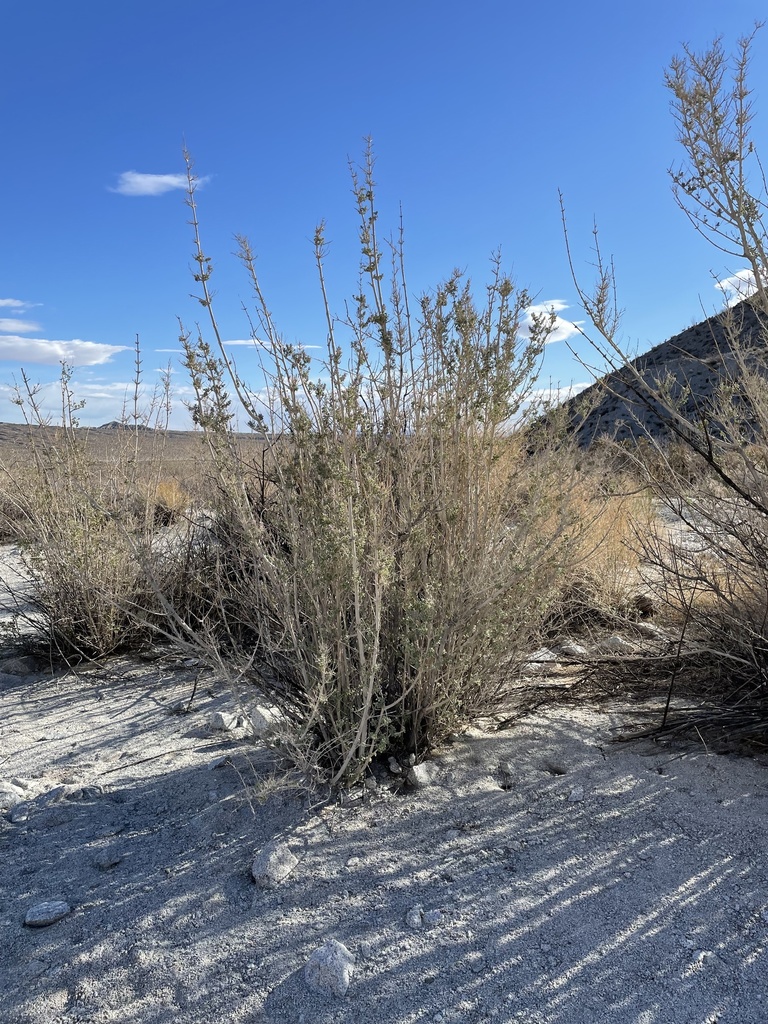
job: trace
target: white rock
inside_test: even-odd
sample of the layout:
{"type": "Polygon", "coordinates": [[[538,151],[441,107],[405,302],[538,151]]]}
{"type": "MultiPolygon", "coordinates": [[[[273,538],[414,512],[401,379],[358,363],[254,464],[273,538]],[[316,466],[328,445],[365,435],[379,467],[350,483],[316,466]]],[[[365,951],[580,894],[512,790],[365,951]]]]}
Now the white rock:
{"type": "Polygon", "coordinates": [[[12,781],[0,781],[0,809],[7,811],[26,799],[27,799],[27,794],[24,789],[16,784],[12,781]]]}
{"type": "Polygon", "coordinates": [[[236,729],[239,723],[238,716],[234,714],[226,712],[214,712],[211,716],[209,723],[210,728],[219,731],[232,731],[236,729]]]}
{"type": "Polygon", "coordinates": [[[616,634],[604,639],[597,644],[596,650],[601,653],[634,653],[636,649],[635,645],[616,634]]]}
{"type": "Polygon", "coordinates": [[[71,912],[71,906],[64,901],[46,901],[31,908],[27,913],[24,920],[25,925],[31,927],[44,927],[53,924],[71,912]]]}
{"type": "Polygon", "coordinates": [[[588,655],[588,649],[583,645],[576,643],[566,643],[560,646],[560,653],[565,656],[570,657],[584,657],[588,655]]]}
{"type": "Polygon", "coordinates": [[[248,719],[254,735],[258,738],[266,738],[274,734],[284,723],[284,718],[277,709],[271,708],[265,705],[257,705],[248,712],[248,719]]]}
{"type": "Polygon", "coordinates": [[[557,661],[557,656],[550,648],[541,648],[531,654],[528,660],[532,663],[536,663],[553,662],[557,661]]]}
{"type": "Polygon", "coordinates": [[[297,866],[298,860],[286,844],[271,843],[267,846],[254,858],[251,868],[251,873],[254,881],[259,885],[265,888],[275,887],[284,881],[297,866]]]}
{"type": "Polygon", "coordinates": [[[355,961],[355,957],[343,944],[331,939],[313,952],[305,966],[304,975],[307,985],[313,990],[327,995],[342,996],[347,993],[355,961]]]}
{"type": "Polygon", "coordinates": [[[583,801],[585,793],[583,786],[577,786],[572,789],[568,797],[568,802],[574,803],[583,801]]]}
{"type": "Polygon", "coordinates": [[[558,671],[561,667],[558,662],[558,655],[549,648],[542,648],[532,653],[523,665],[522,670],[523,675],[528,676],[539,674],[549,674],[558,671]]]}
{"type": "Polygon", "coordinates": [[[424,913],[421,905],[416,905],[409,910],[406,914],[405,921],[408,927],[415,930],[423,928],[424,924],[424,913]]]}
{"type": "Polygon", "coordinates": [[[410,786],[417,788],[422,788],[431,784],[433,780],[433,771],[426,763],[412,765],[408,770],[407,775],[407,781],[410,786]]]}

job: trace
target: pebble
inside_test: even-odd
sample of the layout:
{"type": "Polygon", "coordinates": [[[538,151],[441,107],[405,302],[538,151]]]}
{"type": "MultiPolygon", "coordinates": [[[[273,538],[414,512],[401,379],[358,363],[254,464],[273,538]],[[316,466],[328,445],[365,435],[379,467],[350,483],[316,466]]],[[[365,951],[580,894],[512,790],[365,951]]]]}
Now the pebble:
{"type": "Polygon", "coordinates": [[[266,847],[254,858],[251,868],[251,874],[254,881],[263,888],[271,888],[280,884],[288,877],[298,864],[298,860],[286,844],[271,843],[266,847]]]}
{"type": "Polygon", "coordinates": [[[28,910],[24,920],[24,925],[30,927],[43,927],[48,926],[58,921],[71,912],[71,906],[64,901],[55,900],[53,901],[47,901],[36,905],[28,910]]]}
{"type": "Polygon", "coordinates": [[[312,953],[304,968],[304,976],[307,986],[313,990],[327,995],[344,996],[348,990],[355,961],[355,957],[346,946],[335,940],[331,939],[312,953]]]}
{"type": "Polygon", "coordinates": [[[572,789],[568,797],[568,802],[572,803],[584,801],[584,788],[581,786],[577,786],[572,789]]]}

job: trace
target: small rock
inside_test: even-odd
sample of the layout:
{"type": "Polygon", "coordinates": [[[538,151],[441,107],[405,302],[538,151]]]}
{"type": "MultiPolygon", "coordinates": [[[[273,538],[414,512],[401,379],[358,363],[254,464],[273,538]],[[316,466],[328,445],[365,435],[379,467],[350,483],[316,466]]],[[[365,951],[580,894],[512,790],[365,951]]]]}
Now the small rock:
{"type": "Polygon", "coordinates": [[[233,731],[237,728],[239,723],[238,716],[234,714],[226,712],[214,712],[209,719],[209,724],[210,728],[219,731],[233,731]]]}
{"type": "Polygon", "coordinates": [[[569,657],[574,657],[578,658],[588,656],[588,649],[583,645],[576,643],[565,643],[559,647],[560,654],[569,657]]]}
{"type": "Polygon", "coordinates": [[[575,786],[570,792],[568,798],[568,802],[572,803],[584,801],[584,788],[581,786],[575,786]]]}
{"type": "Polygon", "coordinates": [[[391,774],[396,775],[402,775],[402,768],[401,766],[394,757],[390,757],[388,761],[388,768],[391,774]]]}
{"type": "Polygon", "coordinates": [[[43,927],[48,926],[58,921],[71,912],[71,906],[64,901],[48,901],[36,905],[29,910],[26,915],[24,921],[24,925],[30,927],[43,927]]]}
{"type": "Polygon", "coordinates": [[[228,764],[232,762],[229,755],[223,755],[216,758],[208,764],[208,770],[215,770],[228,764]]]}
{"type": "Polygon", "coordinates": [[[341,942],[331,939],[312,953],[304,969],[305,981],[312,990],[325,994],[339,997],[345,995],[348,989],[356,957],[341,942]]]}
{"type": "Polygon", "coordinates": [[[427,765],[423,763],[421,764],[415,764],[409,767],[406,778],[409,785],[415,788],[423,788],[429,785],[432,781],[432,773],[427,765]]]}
{"type": "Polygon", "coordinates": [[[655,640],[664,640],[668,639],[668,635],[661,627],[649,622],[638,622],[634,627],[637,632],[642,636],[648,639],[655,640]]]}
{"type": "Polygon", "coordinates": [[[373,776],[368,776],[364,781],[363,785],[366,790],[371,791],[376,791],[378,787],[377,779],[373,776]]]}
{"type": "Polygon", "coordinates": [[[124,856],[113,849],[105,849],[98,852],[94,858],[94,865],[100,869],[105,871],[110,869],[120,863],[124,856]]]}
{"type": "Polygon", "coordinates": [[[28,821],[32,808],[32,804],[29,800],[15,805],[10,811],[8,815],[8,820],[13,824],[20,824],[28,821]]]}
{"type": "Polygon", "coordinates": [[[434,909],[435,910],[430,910],[423,913],[423,922],[426,927],[431,929],[441,924],[443,920],[443,915],[440,910],[434,909]]]}
{"type": "Polygon", "coordinates": [[[254,735],[258,738],[263,739],[275,734],[284,723],[284,718],[277,710],[264,705],[258,705],[249,711],[248,720],[254,735]]]}
{"type": "Polygon", "coordinates": [[[12,780],[10,781],[0,781],[0,808],[6,811],[10,809],[26,799],[27,795],[24,789],[12,780]]]}
{"type": "Polygon", "coordinates": [[[604,639],[597,644],[596,649],[599,653],[617,653],[621,654],[628,653],[634,653],[636,650],[635,645],[623,638],[617,635],[613,635],[604,639]]]}
{"type": "Polygon", "coordinates": [[[558,656],[555,652],[548,648],[542,648],[532,653],[522,667],[522,672],[524,676],[538,675],[546,675],[551,674],[560,670],[561,666],[558,661],[558,656]]]}
{"type": "Polygon", "coordinates": [[[424,913],[421,905],[416,905],[406,913],[405,921],[408,927],[414,930],[422,929],[424,925],[424,913]]]}
{"type": "Polygon", "coordinates": [[[255,857],[251,867],[251,875],[256,883],[265,888],[275,887],[284,881],[297,866],[298,860],[286,844],[271,843],[266,847],[255,857]]]}

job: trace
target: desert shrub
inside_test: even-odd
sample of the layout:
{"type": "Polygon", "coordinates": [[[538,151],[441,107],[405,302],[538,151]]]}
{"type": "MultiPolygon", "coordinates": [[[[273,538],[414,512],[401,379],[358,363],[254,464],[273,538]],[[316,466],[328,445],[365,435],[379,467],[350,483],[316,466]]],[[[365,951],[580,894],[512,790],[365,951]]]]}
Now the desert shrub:
{"type": "Polygon", "coordinates": [[[264,301],[250,244],[240,238],[240,254],[256,295],[254,327],[264,380],[253,391],[242,381],[221,344],[208,286],[212,266],[200,243],[193,174],[189,178],[201,303],[208,309],[217,347],[181,331],[196,399],[192,415],[206,429],[217,466],[219,568],[218,631],[205,631],[204,654],[241,678],[254,679],[282,709],[293,727],[285,741],[295,760],[335,785],[356,780],[376,755],[388,751],[421,758],[464,722],[503,703],[524,653],[539,631],[568,563],[568,482],[575,464],[568,450],[531,451],[513,425],[522,416],[551,322],[548,316],[535,321],[528,340],[520,341],[521,320],[532,300],[502,272],[497,258],[481,304],[459,271],[420,299],[418,314],[411,312],[405,280],[402,236],[389,244],[392,271],[385,285],[384,252],[378,238],[371,151],[354,179],[361,249],[360,285],[343,319],[333,317],[324,281],[326,248],[322,226],[315,234],[315,254],[326,318],[327,352],[320,368],[301,347],[284,344],[264,301]],[[262,461],[243,467],[230,428],[235,403],[265,439],[262,461]]]}
{"type": "MultiPolygon", "coordinates": [[[[23,472],[17,464],[3,466],[4,500],[0,515],[4,532],[18,543],[32,584],[30,626],[63,658],[93,658],[139,647],[163,634],[166,603],[171,596],[178,611],[199,600],[200,554],[191,543],[191,531],[178,528],[171,544],[157,526],[169,519],[164,510],[173,498],[175,516],[181,503],[178,491],[166,486],[157,451],[149,458],[138,459],[139,435],[135,424],[110,433],[109,459],[94,457],[87,432],[77,425],[78,406],[70,389],[71,371],[65,366],[61,377],[63,420],[58,427],[51,426],[40,412],[34,387],[26,380],[16,399],[27,420],[27,460],[23,472]]],[[[161,445],[163,431],[159,428],[156,442],[161,445]]]]}
{"type": "MultiPolygon", "coordinates": [[[[579,292],[599,339],[595,343],[614,370],[621,366],[637,402],[657,412],[667,443],[651,433],[632,456],[651,486],[664,520],[644,536],[643,555],[655,572],[659,595],[677,618],[681,632],[671,665],[661,662],[670,679],[663,722],[668,724],[672,690],[683,675],[699,696],[718,698],[716,704],[696,703],[687,721],[699,727],[710,721],[734,731],[765,732],[768,728],[768,409],[766,346],[768,321],[766,273],[765,178],[750,132],[754,111],[747,77],[752,36],[742,39],[732,62],[718,42],[700,55],[688,49],[672,63],[666,77],[684,157],[681,167],[671,172],[676,200],[696,228],[723,253],[747,262],[749,295],[744,302],[718,315],[723,359],[719,382],[712,395],[698,398],[692,385],[684,396],[695,411],[685,417],[663,382],[646,379],[623,355],[617,338],[618,312],[610,297],[614,295],[613,269],[598,256],[598,285],[592,293],[579,292]]],[[[656,667],[642,663],[639,670],[651,676],[656,667]]]]}

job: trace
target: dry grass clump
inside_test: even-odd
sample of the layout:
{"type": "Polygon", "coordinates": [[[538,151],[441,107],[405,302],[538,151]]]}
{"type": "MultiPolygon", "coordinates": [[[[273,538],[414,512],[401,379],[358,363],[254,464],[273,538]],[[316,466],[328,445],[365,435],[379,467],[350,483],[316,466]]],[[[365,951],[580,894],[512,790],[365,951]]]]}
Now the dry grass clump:
{"type": "Polygon", "coordinates": [[[652,530],[653,510],[650,491],[636,477],[601,457],[587,460],[572,477],[568,493],[570,522],[567,531],[571,567],[563,579],[560,593],[550,612],[546,627],[547,634],[551,639],[597,637],[647,615],[653,603],[648,596],[649,587],[643,571],[643,538],[652,530]]]}

